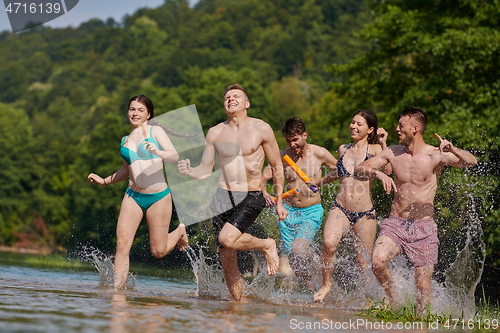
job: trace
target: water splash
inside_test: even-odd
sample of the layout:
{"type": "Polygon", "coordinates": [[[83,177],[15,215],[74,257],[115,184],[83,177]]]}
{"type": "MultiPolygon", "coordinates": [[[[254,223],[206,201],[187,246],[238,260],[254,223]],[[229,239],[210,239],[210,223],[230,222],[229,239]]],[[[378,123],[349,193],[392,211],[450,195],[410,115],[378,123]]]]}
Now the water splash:
{"type": "Polygon", "coordinates": [[[205,246],[199,246],[199,256],[196,252],[190,245],[185,251],[193,269],[197,286],[197,292],[198,296],[211,299],[227,299],[231,297],[224,280],[222,269],[216,265],[207,263],[203,250],[205,246]]]}
{"type": "Polygon", "coordinates": [[[454,262],[446,272],[446,277],[445,284],[453,305],[452,311],[455,313],[462,312],[465,318],[471,318],[475,313],[476,308],[474,298],[475,289],[480,280],[484,266],[485,256],[485,245],[483,241],[483,234],[477,208],[471,195],[468,195],[469,207],[466,218],[468,222],[463,229],[466,238],[465,245],[458,253],[454,262]]]}
{"type": "MultiPolygon", "coordinates": [[[[476,287],[480,280],[483,269],[485,257],[485,247],[480,217],[472,195],[467,194],[468,209],[457,222],[461,226],[459,231],[455,230],[456,226],[446,230],[444,237],[441,241],[441,245],[447,253],[440,256],[439,260],[444,262],[443,267],[435,271],[435,275],[444,277],[437,279],[433,278],[432,282],[431,311],[436,314],[450,315],[455,318],[471,319],[476,313],[475,299],[474,295],[476,287]]],[[[395,303],[402,304],[415,303],[415,282],[414,270],[405,256],[397,255],[390,264],[390,268],[393,275],[395,303]]],[[[378,301],[382,300],[385,295],[382,291],[381,296],[373,298],[378,301]]]]}
{"type": "MultiPolygon", "coordinates": [[[[452,315],[456,318],[471,318],[475,313],[474,291],[480,279],[484,263],[485,251],[480,220],[473,196],[469,194],[469,210],[461,216],[457,224],[462,228],[458,233],[455,225],[447,240],[442,240],[442,245],[447,251],[446,258],[440,257],[440,261],[444,261],[445,265],[437,270],[437,275],[441,274],[441,278],[433,278],[431,304],[432,312],[438,314],[452,315]]],[[[334,287],[321,305],[322,307],[345,310],[357,310],[366,308],[368,299],[381,302],[386,295],[369,268],[366,278],[361,272],[357,264],[354,248],[355,241],[353,233],[349,231],[344,236],[338,250],[336,267],[334,271],[334,287]]],[[[287,277],[269,277],[263,269],[249,274],[254,280],[250,283],[245,283],[245,295],[251,298],[279,304],[312,303],[312,294],[300,286],[295,275],[287,277]]],[[[202,246],[198,253],[192,247],[186,251],[194,271],[198,288],[197,292],[200,297],[216,299],[231,299],[220,265],[215,263],[216,256],[207,258],[202,246]]],[[[390,267],[393,276],[396,302],[402,304],[415,303],[414,269],[404,256],[400,255],[391,260],[390,267]]],[[[279,241],[277,231],[270,230],[268,226],[275,226],[276,216],[265,209],[254,225],[261,226],[261,230],[254,229],[251,234],[261,232],[258,237],[269,235],[279,241]]],[[[317,291],[321,282],[320,268],[321,264],[319,255],[322,242],[321,232],[311,247],[314,257],[311,274],[316,280],[314,284],[317,291]]],[[[264,258],[255,250],[261,262],[264,258]]],[[[445,218],[437,217],[446,223],[445,218]]]]}
{"type": "MultiPolygon", "coordinates": [[[[114,289],[114,272],[113,257],[107,255],[103,253],[98,249],[91,247],[84,247],[82,251],[77,256],[82,259],[91,263],[97,270],[99,274],[99,283],[98,287],[104,289],[114,289]]],[[[125,289],[129,289],[134,290],[136,285],[136,277],[130,272],[126,280],[126,285],[125,289]]]]}
{"type": "MultiPolygon", "coordinates": [[[[197,292],[198,296],[211,299],[231,300],[232,297],[226,284],[221,266],[217,263],[212,263],[214,258],[207,258],[205,255],[206,246],[199,246],[198,251],[189,246],[186,251],[194,273],[197,286],[197,292]]],[[[268,276],[266,270],[260,269],[254,277],[252,274],[244,274],[253,280],[249,283],[244,279],[244,283],[245,297],[257,300],[269,302],[270,301],[280,303],[281,295],[276,295],[275,288],[276,278],[273,276],[268,276]]],[[[263,260],[259,255],[253,257],[258,258],[260,267],[265,267],[263,260]]]]}
{"type": "Polygon", "coordinates": [[[92,259],[92,263],[99,273],[99,288],[109,288],[113,287],[114,279],[114,269],[113,265],[112,258],[105,255],[98,250],[94,250],[90,255],[92,259]]]}

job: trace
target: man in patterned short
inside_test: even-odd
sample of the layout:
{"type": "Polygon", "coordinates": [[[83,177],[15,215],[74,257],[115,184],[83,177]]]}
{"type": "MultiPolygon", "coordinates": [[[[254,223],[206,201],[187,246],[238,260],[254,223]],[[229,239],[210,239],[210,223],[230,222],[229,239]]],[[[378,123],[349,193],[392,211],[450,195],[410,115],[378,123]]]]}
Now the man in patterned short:
{"type": "Polygon", "coordinates": [[[355,168],[355,175],[362,179],[377,177],[381,180],[387,193],[394,189],[394,197],[391,209],[391,216],[382,222],[378,239],[375,244],[372,259],[372,270],[388,296],[389,305],[394,306],[394,294],[392,276],[388,264],[392,257],[400,253],[405,254],[415,267],[415,275],[417,310],[421,315],[430,304],[431,280],[434,267],[438,260],[438,247],[437,226],[434,220],[434,200],[440,174],[445,165],[463,168],[477,165],[477,160],[471,153],[455,147],[452,143],[435,134],[440,143],[438,148],[424,143],[423,135],[427,122],[427,116],[424,110],[419,107],[410,107],[402,111],[396,130],[399,137],[400,145],[388,147],[374,157],[362,163],[355,168]],[[393,179],[378,170],[390,162],[396,179],[393,179]]]}

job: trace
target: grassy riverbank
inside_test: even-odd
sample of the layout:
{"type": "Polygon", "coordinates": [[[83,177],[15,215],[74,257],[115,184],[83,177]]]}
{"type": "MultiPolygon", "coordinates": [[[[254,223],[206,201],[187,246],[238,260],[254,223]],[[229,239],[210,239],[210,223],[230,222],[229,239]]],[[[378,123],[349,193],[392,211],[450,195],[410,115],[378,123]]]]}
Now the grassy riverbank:
{"type": "MultiPolygon", "coordinates": [[[[66,255],[58,254],[45,255],[41,254],[21,253],[0,251],[0,263],[6,265],[10,265],[30,267],[41,269],[49,269],[77,271],[94,271],[98,274],[97,270],[91,257],[69,258],[66,255]]],[[[178,268],[166,267],[149,263],[136,263],[132,262],[130,271],[135,275],[144,275],[158,277],[162,277],[177,278],[193,280],[193,274],[191,270],[184,268],[178,268]]]]}

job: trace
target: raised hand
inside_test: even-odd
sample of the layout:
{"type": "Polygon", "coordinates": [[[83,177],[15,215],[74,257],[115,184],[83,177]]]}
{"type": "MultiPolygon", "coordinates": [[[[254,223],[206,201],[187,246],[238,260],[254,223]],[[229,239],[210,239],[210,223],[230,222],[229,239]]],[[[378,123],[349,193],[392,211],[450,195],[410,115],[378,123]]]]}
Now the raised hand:
{"type": "Polygon", "coordinates": [[[452,152],[456,149],[455,148],[451,142],[447,140],[442,138],[436,133],[433,134],[438,138],[438,139],[440,142],[439,147],[435,147],[435,150],[437,150],[441,152],[452,152]]]}
{"type": "Polygon", "coordinates": [[[385,147],[386,149],[387,145],[386,143],[388,135],[387,131],[383,128],[382,129],[381,127],[377,129],[377,134],[379,141],[384,149],[385,147]]]}

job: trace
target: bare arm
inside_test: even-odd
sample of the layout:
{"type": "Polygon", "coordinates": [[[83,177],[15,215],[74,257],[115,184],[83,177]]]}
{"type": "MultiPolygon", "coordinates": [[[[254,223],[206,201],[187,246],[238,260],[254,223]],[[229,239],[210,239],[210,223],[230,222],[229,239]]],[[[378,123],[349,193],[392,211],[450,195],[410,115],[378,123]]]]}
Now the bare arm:
{"type": "MultiPolygon", "coordinates": [[[[377,130],[377,134],[380,144],[382,150],[387,148],[387,143],[386,143],[388,135],[387,131],[384,128],[380,127],[377,130]]],[[[381,171],[388,175],[392,173],[392,166],[389,162],[388,164],[381,168],[381,171]]]]}
{"type": "MultiPolygon", "coordinates": [[[[310,182],[306,182],[306,184],[310,184],[317,187],[330,183],[340,178],[338,174],[337,165],[338,161],[332,156],[335,161],[335,165],[329,164],[331,165],[327,165],[331,170],[330,172],[325,175],[325,176],[318,180],[313,180],[310,182]]],[[[345,144],[339,146],[338,151],[339,156],[342,156],[345,151],[346,151],[345,144]]],[[[330,163],[334,162],[333,161],[332,159],[330,163]]]]}
{"type": "Polygon", "coordinates": [[[272,169],[269,165],[268,165],[264,170],[261,177],[261,190],[266,201],[266,206],[271,206],[275,204],[275,203],[273,199],[275,198],[267,192],[266,184],[269,180],[273,178],[272,169]]]}
{"type": "Polygon", "coordinates": [[[441,152],[442,156],[442,161],[445,165],[449,165],[453,167],[457,167],[464,168],[473,166],[477,164],[477,160],[474,155],[469,152],[465,150],[454,147],[450,141],[443,139],[435,132],[435,136],[436,136],[440,142],[440,146],[435,148],[437,150],[441,152]]]}
{"type": "Polygon", "coordinates": [[[317,186],[321,186],[332,182],[340,178],[337,171],[337,160],[327,149],[323,148],[322,149],[322,158],[320,159],[323,165],[327,166],[331,171],[329,172],[316,183],[318,184],[311,184],[317,186]]]}
{"type": "Polygon", "coordinates": [[[282,204],[282,194],[284,186],[284,173],[283,162],[282,164],[279,148],[273,132],[271,128],[267,123],[261,129],[263,140],[262,146],[268,161],[268,165],[271,169],[274,187],[276,195],[276,211],[280,220],[285,220],[287,213],[285,209],[282,204]]]}
{"type": "Polygon", "coordinates": [[[190,165],[190,160],[188,159],[182,160],[178,162],[178,172],[182,175],[186,175],[194,179],[199,180],[204,180],[211,176],[214,165],[215,159],[215,148],[213,140],[214,138],[213,128],[208,131],[206,138],[206,145],[202,157],[200,164],[196,167],[192,168],[190,165]]]}
{"type": "Polygon", "coordinates": [[[382,172],[377,171],[389,163],[389,157],[392,153],[390,147],[383,150],[377,155],[367,160],[356,166],[354,172],[354,176],[361,180],[368,180],[374,178],[379,178],[382,182],[385,190],[388,194],[393,188],[396,193],[397,191],[396,186],[392,178],[391,178],[382,172]]]}
{"type": "Polygon", "coordinates": [[[129,167],[124,161],[124,166],[110,176],[103,178],[98,175],[93,173],[89,174],[88,179],[92,184],[99,184],[104,186],[119,182],[124,180],[128,178],[129,176],[129,167]]]}

